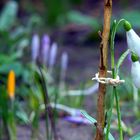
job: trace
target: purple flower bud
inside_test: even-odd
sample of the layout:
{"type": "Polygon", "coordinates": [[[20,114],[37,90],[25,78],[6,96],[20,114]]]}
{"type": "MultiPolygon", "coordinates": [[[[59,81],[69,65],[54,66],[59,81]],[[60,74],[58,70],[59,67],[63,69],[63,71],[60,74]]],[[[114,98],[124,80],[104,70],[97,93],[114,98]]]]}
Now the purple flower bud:
{"type": "Polygon", "coordinates": [[[38,34],[34,34],[32,38],[31,47],[31,51],[32,61],[35,62],[36,62],[37,58],[39,53],[40,41],[38,34]]]}
{"type": "Polygon", "coordinates": [[[63,119],[65,120],[72,123],[81,124],[88,124],[86,125],[90,124],[88,125],[92,124],[89,120],[81,116],[68,116],[63,119]]]}
{"type": "Polygon", "coordinates": [[[68,64],[68,54],[65,52],[63,52],[61,59],[61,67],[62,71],[66,71],[68,64]]]}
{"type": "Polygon", "coordinates": [[[46,34],[45,34],[42,39],[42,51],[41,49],[42,56],[43,65],[44,63],[46,65],[48,60],[48,56],[50,47],[50,39],[48,35],[46,34]]]}
{"type": "Polygon", "coordinates": [[[54,65],[56,60],[57,50],[58,47],[56,43],[53,43],[51,47],[49,61],[49,67],[51,67],[51,69],[54,65]]]}

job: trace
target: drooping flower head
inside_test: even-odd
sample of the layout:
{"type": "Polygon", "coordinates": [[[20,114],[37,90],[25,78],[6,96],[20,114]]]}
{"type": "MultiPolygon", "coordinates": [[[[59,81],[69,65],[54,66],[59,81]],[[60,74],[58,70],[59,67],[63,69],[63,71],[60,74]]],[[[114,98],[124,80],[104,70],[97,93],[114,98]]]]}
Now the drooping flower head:
{"type": "Polygon", "coordinates": [[[14,99],[15,93],[15,74],[13,70],[11,70],[8,75],[7,89],[9,97],[12,99],[14,99]]]}
{"type": "Polygon", "coordinates": [[[34,62],[36,62],[37,58],[39,54],[40,42],[39,35],[38,34],[34,34],[32,38],[31,46],[31,50],[32,60],[34,62]]]}
{"type": "Polygon", "coordinates": [[[129,49],[133,52],[136,53],[140,58],[140,38],[135,32],[132,28],[131,24],[127,21],[125,21],[124,24],[124,28],[126,31],[127,44],[129,49]]]}
{"type": "Polygon", "coordinates": [[[43,64],[45,64],[46,66],[48,59],[49,52],[50,46],[50,37],[46,34],[45,34],[42,39],[42,51],[41,49],[42,54],[42,58],[43,64]]]}

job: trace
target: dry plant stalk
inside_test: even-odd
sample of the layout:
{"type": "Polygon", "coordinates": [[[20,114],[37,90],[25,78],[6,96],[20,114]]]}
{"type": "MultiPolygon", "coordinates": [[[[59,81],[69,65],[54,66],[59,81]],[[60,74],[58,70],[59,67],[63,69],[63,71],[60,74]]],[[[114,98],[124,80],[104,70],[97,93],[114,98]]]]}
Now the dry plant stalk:
{"type": "MultiPolygon", "coordinates": [[[[110,23],[112,11],[112,0],[104,0],[104,24],[103,28],[102,37],[101,35],[102,40],[100,44],[100,56],[99,73],[99,77],[106,77],[107,71],[107,67],[108,51],[108,44],[110,29],[110,23]]],[[[100,82],[99,87],[98,99],[97,108],[97,126],[95,140],[103,140],[104,136],[103,130],[105,125],[105,100],[106,86],[105,84],[101,84],[100,82]]]]}

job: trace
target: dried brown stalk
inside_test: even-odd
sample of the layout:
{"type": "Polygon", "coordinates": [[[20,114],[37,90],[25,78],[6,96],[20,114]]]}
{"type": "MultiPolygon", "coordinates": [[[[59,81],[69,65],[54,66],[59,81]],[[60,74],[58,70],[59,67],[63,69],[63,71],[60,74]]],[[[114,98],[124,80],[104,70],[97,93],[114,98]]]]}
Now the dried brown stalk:
{"type": "MultiPolygon", "coordinates": [[[[106,77],[107,69],[108,50],[108,44],[110,29],[110,23],[112,11],[112,0],[104,0],[104,23],[102,35],[102,40],[100,44],[100,56],[99,73],[99,77],[106,77]]],[[[96,133],[95,140],[103,140],[104,136],[103,135],[103,131],[105,124],[105,97],[106,89],[106,85],[100,83],[99,86],[98,100],[97,107],[98,107],[97,110],[97,128],[96,133]]]]}

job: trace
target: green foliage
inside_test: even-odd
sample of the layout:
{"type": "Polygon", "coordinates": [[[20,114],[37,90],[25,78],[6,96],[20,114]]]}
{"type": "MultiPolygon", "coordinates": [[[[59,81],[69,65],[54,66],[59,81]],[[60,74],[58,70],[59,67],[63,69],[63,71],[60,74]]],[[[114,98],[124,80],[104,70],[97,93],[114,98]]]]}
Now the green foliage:
{"type": "Polygon", "coordinates": [[[83,115],[84,116],[93,124],[97,123],[97,122],[94,118],[89,115],[88,114],[86,111],[81,111],[81,112],[83,115]]]}
{"type": "MultiPolygon", "coordinates": [[[[21,109],[17,110],[15,116],[16,114],[17,119],[21,120],[19,121],[22,122],[25,124],[29,124],[29,118],[27,114],[24,110],[20,108],[21,109]]],[[[19,105],[21,103],[18,103],[18,107],[19,105]]]]}
{"type": "Polygon", "coordinates": [[[2,86],[1,84],[0,90],[1,94],[0,95],[0,117],[2,120],[2,128],[1,126],[0,130],[3,134],[2,136],[2,140],[4,136],[7,139],[16,140],[16,129],[15,114],[15,105],[13,101],[14,100],[9,99],[5,86],[2,86]]]}
{"type": "Polygon", "coordinates": [[[52,1],[48,0],[43,0],[45,7],[48,7],[44,9],[46,10],[44,14],[46,15],[44,15],[46,18],[47,24],[52,26],[57,25],[59,17],[63,15],[65,15],[65,14],[67,10],[67,1],[63,0],[50,0],[52,1]]]}
{"type": "Polygon", "coordinates": [[[116,65],[116,73],[118,74],[119,69],[122,64],[130,52],[129,48],[128,50],[125,51],[120,57],[116,65]]]}
{"type": "Polygon", "coordinates": [[[17,77],[22,75],[23,69],[22,64],[19,62],[12,62],[10,63],[1,65],[0,69],[0,73],[3,74],[7,74],[10,70],[14,70],[17,76],[17,77]]]}
{"type": "Polygon", "coordinates": [[[0,31],[6,31],[4,30],[8,31],[15,23],[16,16],[17,14],[18,6],[16,2],[14,1],[11,1],[7,2],[4,8],[0,17],[0,31]]]}
{"type": "Polygon", "coordinates": [[[29,44],[29,39],[27,38],[29,33],[29,31],[28,29],[21,26],[17,26],[16,23],[16,19],[18,6],[16,2],[14,1],[9,1],[5,6],[1,14],[0,19],[0,36],[1,34],[0,43],[0,52],[1,50],[0,57],[0,74],[4,75],[7,74],[12,68],[15,72],[17,77],[21,76],[23,71],[24,70],[23,65],[20,61],[20,60],[23,56],[23,52],[26,46],[27,47],[29,44]],[[17,28],[15,28],[13,30],[13,26],[17,28]]]}
{"type": "MultiPolygon", "coordinates": [[[[89,115],[88,114],[86,111],[81,111],[81,112],[85,118],[87,118],[94,126],[97,122],[94,118],[89,115]]],[[[114,140],[114,138],[109,132],[109,135],[108,140],[114,140]]],[[[107,131],[105,127],[104,130],[105,135],[107,131]]]]}
{"type": "Polygon", "coordinates": [[[131,138],[129,139],[132,140],[140,140],[140,133],[137,134],[131,138]]]}
{"type": "Polygon", "coordinates": [[[61,26],[61,27],[67,24],[72,23],[80,25],[85,25],[90,27],[94,29],[94,31],[98,31],[100,27],[100,20],[91,16],[85,15],[87,14],[82,14],[82,13],[77,11],[71,10],[71,6],[77,4],[82,3],[82,0],[66,0],[68,1],[62,0],[43,0],[45,7],[47,7],[44,12],[45,20],[46,24],[50,26],[50,27],[57,26],[61,26]]]}
{"type": "Polygon", "coordinates": [[[69,23],[74,23],[80,25],[84,25],[89,26],[95,30],[96,31],[99,29],[100,25],[99,24],[99,20],[96,18],[86,15],[83,14],[79,12],[75,11],[69,11],[67,15],[67,19],[69,23]]]}
{"type": "Polygon", "coordinates": [[[78,5],[82,3],[84,1],[82,0],[68,0],[74,5],[78,5]]]}

